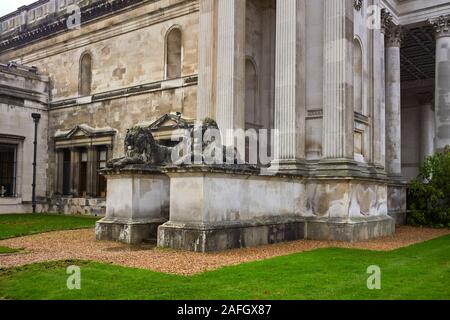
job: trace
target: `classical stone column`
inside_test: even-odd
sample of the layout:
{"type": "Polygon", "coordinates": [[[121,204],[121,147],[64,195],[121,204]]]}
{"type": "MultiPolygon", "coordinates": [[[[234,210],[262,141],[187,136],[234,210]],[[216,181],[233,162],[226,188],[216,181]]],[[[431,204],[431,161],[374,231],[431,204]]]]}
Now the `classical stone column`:
{"type": "Polygon", "coordinates": [[[354,135],[353,70],[353,40],[354,34],[353,21],[354,9],[352,0],[324,0],[324,59],[323,126],[323,136],[322,140],[323,156],[324,160],[342,161],[354,160],[354,145],[353,141],[354,135]]]}
{"type": "Polygon", "coordinates": [[[74,148],[70,149],[70,155],[71,159],[70,163],[71,177],[70,179],[71,183],[71,194],[74,196],[78,196],[79,194],[80,166],[80,153],[78,149],[77,148],[74,148]]]}
{"type": "Polygon", "coordinates": [[[63,178],[64,172],[63,174],[64,162],[64,150],[62,149],[57,149],[55,153],[55,180],[54,178],[55,184],[55,188],[54,193],[58,194],[59,195],[63,195],[63,178]]]}
{"type": "Polygon", "coordinates": [[[199,36],[199,60],[198,75],[199,73],[197,96],[198,103],[197,110],[197,119],[202,120],[206,118],[215,118],[214,98],[215,86],[215,48],[216,22],[216,0],[200,0],[199,36]]]}
{"type": "Polygon", "coordinates": [[[387,32],[386,39],[386,171],[391,176],[400,177],[402,173],[401,168],[401,87],[400,66],[401,26],[392,25],[387,32]]]}
{"type": "Polygon", "coordinates": [[[435,91],[435,114],[436,128],[435,147],[436,151],[444,149],[446,145],[450,145],[450,15],[442,16],[436,19],[430,20],[434,27],[436,38],[436,74],[435,78],[436,82],[435,91]]]}
{"type": "Polygon", "coordinates": [[[97,195],[97,191],[98,163],[98,151],[96,147],[95,146],[91,146],[89,147],[88,148],[87,155],[88,159],[87,166],[87,179],[86,192],[88,197],[96,197],[97,195]]]}
{"type": "Polygon", "coordinates": [[[428,157],[434,154],[435,123],[435,116],[433,103],[433,99],[431,95],[423,95],[418,98],[421,104],[420,117],[420,126],[421,132],[420,137],[420,160],[422,164],[427,156],[428,157]]]}
{"type": "Polygon", "coordinates": [[[262,64],[260,74],[261,72],[261,88],[267,88],[260,91],[261,99],[261,107],[270,111],[262,117],[262,124],[267,128],[274,129],[274,112],[275,90],[268,88],[275,88],[275,74],[276,40],[276,2],[273,8],[270,4],[266,7],[264,7],[262,14],[262,18],[265,22],[262,27],[262,31],[264,35],[262,42],[263,53],[261,58],[262,64]]]}
{"type": "Polygon", "coordinates": [[[276,51],[275,74],[275,117],[274,122],[277,133],[274,147],[275,155],[275,163],[280,166],[280,170],[295,170],[300,168],[305,158],[305,112],[306,106],[305,93],[306,89],[305,76],[306,72],[305,63],[305,0],[278,0],[276,11],[276,51]]]}
{"type": "Polygon", "coordinates": [[[386,166],[386,120],[385,116],[386,96],[385,61],[385,34],[392,20],[392,16],[390,12],[385,9],[382,9],[381,14],[381,30],[374,30],[374,78],[374,99],[375,103],[374,122],[374,162],[376,166],[384,169],[386,166]]]}
{"type": "Polygon", "coordinates": [[[226,145],[234,145],[233,135],[229,134],[229,130],[238,129],[245,129],[245,46],[246,4],[246,0],[221,0],[217,2],[217,61],[221,63],[217,63],[216,104],[216,119],[223,136],[223,143],[226,145]]]}

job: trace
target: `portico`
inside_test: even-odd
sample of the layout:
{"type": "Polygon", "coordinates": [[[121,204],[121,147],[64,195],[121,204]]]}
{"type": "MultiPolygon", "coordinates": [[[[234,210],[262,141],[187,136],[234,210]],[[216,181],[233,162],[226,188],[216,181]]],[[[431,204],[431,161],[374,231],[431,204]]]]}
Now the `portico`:
{"type": "MultiPolygon", "coordinates": [[[[303,238],[325,240],[356,241],[393,234],[396,223],[405,223],[408,181],[416,177],[420,166],[426,157],[450,144],[450,46],[448,1],[400,0],[196,0],[123,1],[111,0],[120,11],[113,12],[99,2],[79,2],[81,13],[90,18],[74,31],[59,23],[55,29],[51,22],[64,16],[65,8],[49,8],[52,2],[40,1],[1,18],[0,62],[12,61],[36,67],[24,69],[29,75],[39,69],[49,80],[43,109],[49,118],[40,140],[46,141],[40,196],[46,210],[107,215],[103,230],[97,229],[99,238],[131,242],[157,237],[160,246],[199,251],[210,251],[303,238]],[[217,128],[225,150],[237,151],[231,159],[241,163],[212,165],[205,162],[193,166],[169,160],[169,153],[176,144],[171,138],[175,130],[181,129],[193,133],[196,119],[202,129],[217,128]],[[130,165],[106,170],[108,188],[100,172],[111,159],[130,165]],[[43,13],[46,19],[33,18],[34,11],[43,13]],[[250,137],[261,138],[252,146],[250,137]],[[239,142],[238,132],[245,134],[239,142]]],[[[20,168],[26,157],[27,140],[17,132],[12,135],[0,127],[2,161],[8,169],[1,172],[0,198],[19,196],[20,168]]],[[[21,107],[30,107],[8,94],[1,106],[10,121],[21,107]]],[[[202,151],[212,151],[210,141],[202,145],[202,151]]]]}

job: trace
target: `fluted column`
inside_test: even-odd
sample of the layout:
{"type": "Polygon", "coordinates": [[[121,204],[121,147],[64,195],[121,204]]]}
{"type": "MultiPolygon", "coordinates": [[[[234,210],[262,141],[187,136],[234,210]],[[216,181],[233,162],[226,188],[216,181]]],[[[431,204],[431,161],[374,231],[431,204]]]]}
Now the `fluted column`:
{"type": "Polygon", "coordinates": [[[323,138],[322,142],[323,156],[324,160],[339,159],[344,159],[349,160],[354,158],[354,149],[353,136],[354,126],[353,79],[353,39],[354,35],[353,20],[354,9],[352,0],[325,0],[324,5],[324,57],[323,126],[323,138]]]}
{"type": "Polygon", "coordinates": [[[71,189],[71,194],[74,196],[79,196],[79,192],[80,170],[80,154],[79,150],[75,148],[71,148],[70,151],[70,169],[71,173],[70,177],[71,189]]]}
{"type": "Polygon", "coordinates": [[[55,153],[55,175],[54,179],[55,183],[55,193],[59,195],[63,195],[63,185],[64,165],[64,150],[60,149],[57,149],[55,153]]]}
{"type": "Polygon", "coordinates": [[[234,145],[233,135],[230,134],[229,130],[236,129],[245,129],[245,50],[246,0],[221,0],[216,3],[218,8],[217,15],[218,26],[217,29],[217,78],[216,119],[223,136],[223,143],[226,145],[234,145]]]}
{"type": "Polygon", "coordinates": [[[305,156],[305,54],[305,0],[278,0],[276,11],[276,54],[275,77],[275,128],[278,132],[276,138],[274,147],[275,155],[275,162],[284,168],[279,169],[293,170],[298,169],[298,165],[304,162],[305,156]]]}
{"type": "Polygon", "coordinates": [[[374,122],[374,162],[376,166],[384,169],[386,166],[386,120],[385,116],[386,97],[385,60],[385,34],[392,20],[392,14],[385,9],[381,10],[381,30],[374,30],[374,68],[375,72],[374,75],[375,79],[374,84],[374,99],[375,103],[374,122]]]}
{"type": "Polygon", "coordinates": [[[386,36],[386,171],[391,176],[401,176],[402,173],[401,168],[401,88],[400,65],[401,28],[402,27],[392,25],[389,29],[386,36]]]}
{"type": "Polygon", "coordinates": [[[197,119],[202,120],[206,118],[215,118],[214,98],[215,84],[215,49],[216,19],[216,0],[200,0],[199,37],[199,58],[198,75],[199,73],[197,96],[198,103],[197,110],[197,119]]]}
{"type": "Polygon", "coordinates": [[[434,26],[436,38],[436,74],[435,78],[436,82],[435,91],[435,114],[436,128],[435,147],[436,151],[443,150],[445,146],[450,145],[450,15],[446,15],[430,21],[434,26]]]}
{"type": "Polygon", "coordinates": [[[88,149],[87,154],[88,158],[87,169],[87,188],[86,192],[88,197],[95,197],[97,196],[97,192],[98,170],[98,151],[96,147],[91,145],[88,149]]]}

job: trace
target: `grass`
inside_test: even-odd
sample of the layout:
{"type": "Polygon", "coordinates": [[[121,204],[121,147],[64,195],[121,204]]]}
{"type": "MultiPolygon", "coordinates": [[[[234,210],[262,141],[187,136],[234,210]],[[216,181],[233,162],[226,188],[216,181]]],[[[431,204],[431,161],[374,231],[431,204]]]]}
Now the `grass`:
{"type": "Polygon", "coordinates": [[[14,249],[6,247],[4,247],[0,246],[0,254],[7,254],[16,253],[22,251],[19,249],[14,249]]]}
{"type": "Polygon", "coordinates": [[[165,274],[92,262],[69,261],[38,264],[0,271],[0,297],[8,299],[248,299],[450,299],[450,235],[390,252],[381,252],[335,248],[323,249],[234,266],[189,277],[165,274]],[[67,277],[66,268],[69,264],[81,266],[81,290],[68,290],[66,286],[67,277]],[[367,268],[372,265],[378,265],[382,271],[382,290],[367,290],[367,268]]]}
{"type": "Polygon", "coordinates": [[[77,216],[71,216],[51,214],[10,214],[6,215],[0,215],[0,240],[10,238],[58,230],[68,230],[95,227],[95,221],[100,218],[77,216]]]}

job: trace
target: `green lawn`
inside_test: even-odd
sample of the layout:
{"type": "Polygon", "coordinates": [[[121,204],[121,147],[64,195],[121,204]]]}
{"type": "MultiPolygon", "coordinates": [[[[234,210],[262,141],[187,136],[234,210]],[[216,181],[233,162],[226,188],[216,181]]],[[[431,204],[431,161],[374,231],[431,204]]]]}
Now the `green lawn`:
{"type": "Polygon", "coordinates": [[[0,246],[0,254],[8,254],[20,252],[22,250],[9,248],[8,247],[4,247],[0,246]]]}
{"type": "Polygon", "coordinates": [[[77,261],[37,264],[15,269],[0,270],[0,297],[11,299],[450,299],[450,235],[430,241],[391,252],[380,252],[345,249],[323,249],[234,266],[189,277],[171,275],[98,263],[77,261]],[[81,269],[81,290],[67,290],[66,285],[67,276],[66,269],[67,265],[79,265],[81,269]],[[382,271],[382,289],[373,291],[367,289],[367,268],[372,265],[378,265],[382,271]]]}
{"type": "Polygon", "coordinates": [[[94,227],[96,220],[100,219],[96,217],[70,216],[50,214],[12,214],[8,215],[0,215],[0,239],[4,239],[51,231],[62,230],[67,230],[85,228],[94,227]]]}

